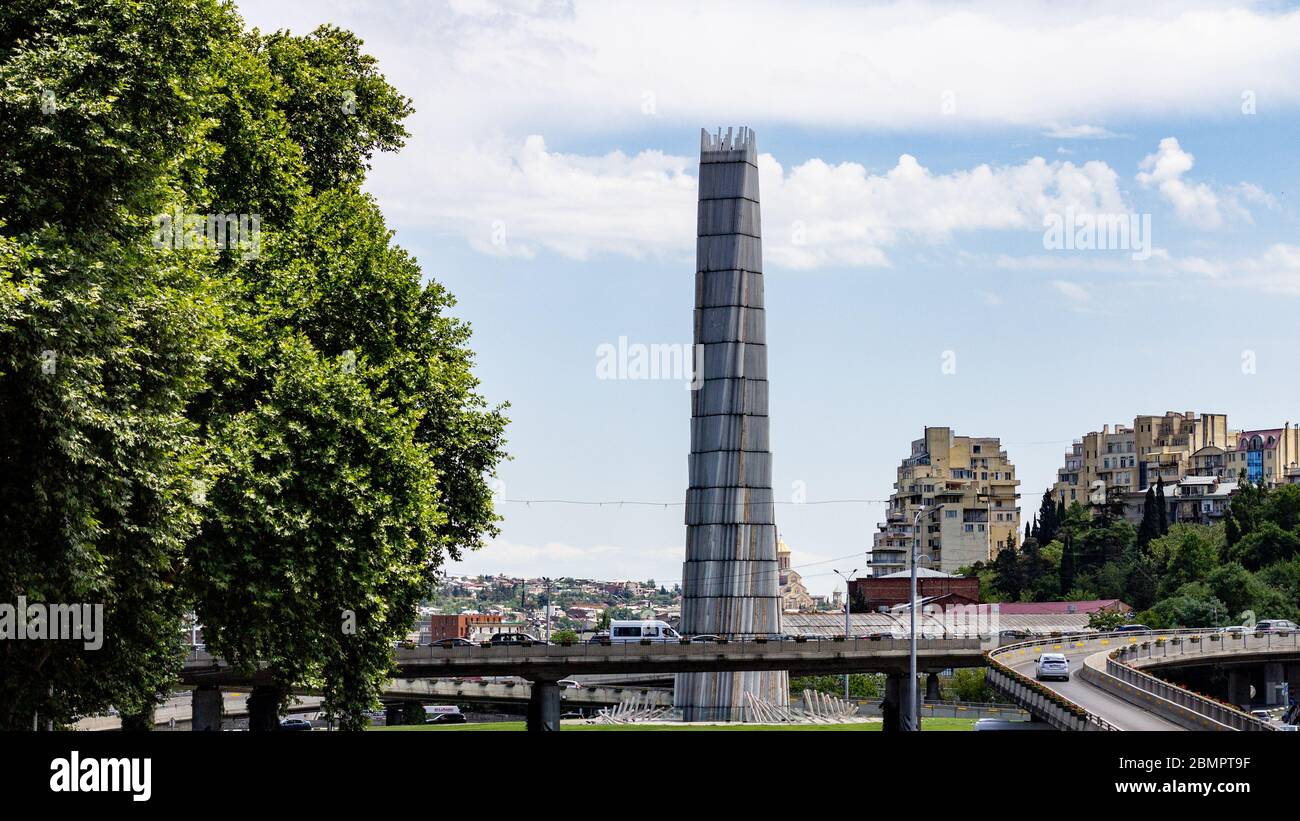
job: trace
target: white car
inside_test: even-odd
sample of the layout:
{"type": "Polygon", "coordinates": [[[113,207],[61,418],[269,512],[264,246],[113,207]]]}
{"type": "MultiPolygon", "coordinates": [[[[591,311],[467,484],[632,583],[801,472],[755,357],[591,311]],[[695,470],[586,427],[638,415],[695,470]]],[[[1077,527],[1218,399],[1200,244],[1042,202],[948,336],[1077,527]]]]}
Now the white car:
{"type": "Polygon", "coordinates": [[[1258,621],[1255,626],[1256,632],[1289,632],[1297,630],[1296,623],[1283,619],[1268,619],[1258,621]]]}
{"type": "Polygon", "coordinates": [[[1041,681],[1052,678],[1068,681],[1070,677],[1069,664],[1064,654],[1058,653],[1044,653],[1039,656],[1036,668],[1036,679],[1041,681]]]}

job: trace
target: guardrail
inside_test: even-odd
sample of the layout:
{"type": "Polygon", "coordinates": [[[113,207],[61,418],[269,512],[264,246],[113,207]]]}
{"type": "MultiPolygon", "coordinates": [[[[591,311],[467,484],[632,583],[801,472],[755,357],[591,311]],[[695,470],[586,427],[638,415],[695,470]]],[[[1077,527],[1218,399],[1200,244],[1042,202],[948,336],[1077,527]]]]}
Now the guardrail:
{"type": "Polygon", "coordinates": [[[1293,631],[1249,633],[1244,631],[1207,633],[1202,631],[1188,637],[1180,635],[1170,642],[1157,637],[1156,641],[1118,648],[1107,655],[1105,672],[1129,687],[1165,702],[1173,719],[1193,729],[1205,729],[1210,721],[1223,728],[1241,731],[1272,731],[1277,729],[1268,722],[1258,719],[1234,705],[1225,703],[1178,686],[1138,669],[1129,660],[1136,661],[1143,649],[1147,649],[1147,659],[1152,661],[1193,656],[1185,650],[1190,644],[1198,647],[1197,656],[1231,657],[1234,653],[1225,651],[1223,645],[1238,638],[1242,643],[1239,651],[1246,653],[1261,650],[1268,652],[1289,647],[1300,652],[1300,634],[1293,631]],[[1247,639],[1263,639],[1263,646],[1247,647],[1247,639]],[[1179,653],[1175,656],[1169,656],[1170,646],[1177,646],[1179,653]],[[1205,649],[1211,644],[1221,644],[1220,648],[1209,652],[1205,649]],[[1162,647],[1164,654],[1158,657],[1153,654],[1156,647],[1162,647]]]}
{"type": "Polygon", "coordinates": [[[991,686],[1025,708],[1032,714],[1059,730],[1070,731],[1114,731],[1118,728],[1035,680],[1016,671],[995,657],[1001,653],[1034,647],[1059,641],[1063,636],[1008,645],[988,651],[985,655],[988,665],[985,678],[991,686]]]}
{"type": "MultiPolygon", "coordinates": [[[[1044,720],[1061,729],[1118,729],[1101,718],[1000,661],[999,655],[1055,643],[1069,643],[1127,641],[1126,645],[1114,649],[1108,656],[1105,674],[1113,679],[1117,689],[1141,692],[1142,707],[1161,706],[1166,717],[1189,728],[1206,729],[1214,725],[1237,730],[1271,730],[1275,728],[1239,709],[1170,683],[1116,660],[1115,656],[1136,654],[1139,648],[1148,649],[1148,657],[1153,659],[1151,647],[1179,647],[1182,655],[1185,647],[1196,643],[1205,655],[1205,645],[1252,637],[1265,639],[1264,648],[1241,648],[1247,650],[1272,649],[1275,638],[1286,641],[1300,651],[1300,635],[1293,631],[1208,631],[1202,627],[1165,630],[1062,633],[1046,639],[1039,638],[996,648],[986,653],[989,667],[988,677],[992,686],[1021,703],[1044,720]],[[1083,728],[1077,726],[1080,714],[1088,716],[1087,722],[1098,726],[1083,728]],[[1117,674],[1111,665],[1122,668],[1117,674]]],[[[1081,674],[1092,683],[1088,669],[1086,664],[1081,674]]]]}
{"type": "MultiPolygon", "coordinates": [[[[394,652],[397,678],[442,678],[513,675],[534,680],[557,680],[585,674],[727,672],[754,670],[787,670],[800,675],[856,673],[860,672],[905,673],[908,666],[909,641],[884,637],[768,640],[756,639],[708,642],[659,641],[603,644],[575,643],[570,645],[514,644],[487,647],[477,646],[400,648],[394,652]]],[[[985,662],[978,639],[925,639],[917,641],[918,658],[927,669],[980,666],[985,662]]],[[[183,671],[187,683],[232,684],[247,682],[258,668],[235,668],[206,652],[192,654],[183,671]]]]}
{"type": "MultiPolygon", "coordinates": [[[[619,648],[628,653],[635,653],[646,647],[679,646],[739,647],[760,650],[801,645],[850,645],[856,650],[888,643],[890,647],[906,646],[910,638],[906,630],[858,635],[743,635],[728,637],[643,638],[638,640],[618,641],[608,639],[575,641],[547,641],[543,640],[493,643],[489,641],[443,646],[436,642],[423,644],[397,642],[394,649],[409,654],[413,651],[421,651],[429,655],[444,650],[472,651],[483,650],[497,655],[523,652],[535,653],[539,648],[567,648],[565,655],[580,657],[588,652],[601,652],[602,648],[619,648]]],[[[947,642],[976,640],[985,641],[995,638],[995,634],[983,633],[968,635],[928,629],[918,624],[918,647],[929,649],[943,646],[947,642]]],[[[190,645],[184,660],[188,663],[220,662],[219,658],[210,653],[204,645],[190,645]]]]}

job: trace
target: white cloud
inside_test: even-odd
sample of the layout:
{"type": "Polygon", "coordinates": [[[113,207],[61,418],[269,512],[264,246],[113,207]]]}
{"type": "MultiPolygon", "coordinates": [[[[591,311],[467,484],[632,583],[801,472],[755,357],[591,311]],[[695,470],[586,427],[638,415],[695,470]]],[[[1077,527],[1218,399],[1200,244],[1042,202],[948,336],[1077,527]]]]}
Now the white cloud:
{"type": "Polygon", "coordinates": [[[1108,139],[1119,136],[1103,127],[1085,124],[1069,125],[1051,123],[1043,135],[1055,139],[1108,139]]]}
{"type": "Polygon", "coordinates": [[[1277,208],[1277,199],[1257,185],[1244,182],[1236,185],[1220,187],[1217,191],[1208,184],[1191,182],[1183,176],[1195,165],[1195,157],[1181,148],[1177,138],[1169,137],[1161,140],[1157,152],[1146,156],[1139,165],[1142,170],[1135,177],[1143,187],[1157,189],[1165,200],[1170,203],[1181,220],[1202,229],[1218,228],[1229,218],[1248,223],[1254,222],[1248,206],[1257,205],[1267,208],[1277,208]]]}
{"type": "Polygon", "coordinates": [[[380,197],[390,218],[396,223],[458,233],[476,249],[493,255],[532,257],[540,247],[576,260],[600,253],[617,253],[636,257],[678,250],[693,238],[697,181],[686,169],[694,167],[685,157],[670,157],[658,151],[643,151],[631,157],[617,151],[598,156],[550,152],[541,136],[531,136],[514,144],[502,140],[445,151],[435,149],[410,151],[400,164],[384,164],[368,187],[380,197]]]}
{"type": "MultiPolygon", "coordinates": [[[[1020,256],[968,254],[962,256],[966,263],[976,266],[988,265],[1002,270],[1045,273],[1070,271],[1104,278],[1105,288],[1113,288],[1120,284],[1147,281],[1152,277],[1164,279],[1192,277],[1222,287],[1245,289],[1263,293],[1300,296],[1300,245],[1274,243],[1260,253],[1236,258],[1209,258],[1195,255],[1177,256],[1162,248],[1154,249],[1149,260],[1137,262],[1125,257],[1040,255],[1020,256]]],[[[1050,282],[1057,292],[1074,302],[1091,302],[1091,294],[1084,287],[1073,282],[1058,279],[1050,282]]]]}
{"type": "Polygon", "coordinates": [[[1161,139],[1157,153],[1148,155],[1140,163],[1141,172],[1136,175],[1138,182],[1145,187],[1156,187],[1165,200],[1170,203],[1181,220],[1201,228],[1210,229],[1219,227],[1223,221],[1219,208],[1219,198],[1207,184],[1187,182],[1182,176],[1194,166],[1194,156],[1181,148],[1175,137],[1161,139]]]}
{"type": "Polygon", "coordinates": [[[1197,256],[1174,257],[1166,253],[1158,255],[1167,269],[1177,274],[1188,274],[1201,277],[1226,287],[1248,289],[1265,293],[1288,295],[1300,295],[1300,246],[1283,243],[1275,243],[1257,255],[1233,259],[1209,259],[1197,256]]]}
{"type": "Polygon", "coordinates": [[[462,561],[447,564],[447,572],[457,574],[501,573],[527,577],[550,576],[570,576],[612,579],[634,578],[643,580],[651,578],[670,587],[679,581],[685,548],[681,545],[666,547],[637,549],[611,545],[580,546],[558,542],[551,542],[539,545],[512,542],[498,537],[481,550],[466,553],[462,561]]]}
{"type": "MultiPolygon", "coordinates": [[[[412,161],[376,175],[373,184],[394,223],[460,234],[472,246],[489,254],[531,257],[541,248],[578,260],[601,254],[691,256],[695,232],[696,160],[647,150],[631,156],[618,152],[592,156],[551,152],[539,135],[514,143],[499,141],[446,154],[412,151],[412,161]]],[[[889,170],[875,174],[859,163],[829,164],[816,158],[787,169],[768,153],[759,158],[765,252],[769,265],[802,268],[835,265],[871,267],[889,265],[887,249],[903,241],[945,243],[956,233],[979,230],[1040,230],[1044,213],[1124,211],[1116,172],[1103,162],[1071,163],[1034,158],[1015,166],[979,166],[939,175],[905,153],[889,170]]]]}
{"type": "Polygon", "coordinates": [[[442,2],[346,3],[328,0],[241,0],[239,5],[249,22],[267,28],[289,26],[302,32],[328,20],[358,32],[391,80],[416,101],[416,129],[438,135],[483,136],[497,128],[509,134],[626,133],[651,119],[674,127],[716,125],[718,116],[760,128],[775,123],[837,128],[934,129],[1013,126],[1100,129],[1116,118],[1155,120],[1163,116],[1239,116],[1241,93],[1247,88],[1274,112],[1300,103],[1300,11],[1211,0],[1142,4],[1103,0],[1082,5],[1041,2],[972,8],[938,1],[859,5],[812,0],[795,8],[778,0],[754,0],[741,4],[678,2],[442,2]],[[956,108],[940,106],[948,91],[956,108]]]}
{"type": "Polygon", "coordinates": [[[1062,280],[1055,280],[1051,283],[1057,291],[1068,299],[1074,302],[1086,302],[1090,301],[1090,296],[1087,290],[1079,284],[1062,280]]]}

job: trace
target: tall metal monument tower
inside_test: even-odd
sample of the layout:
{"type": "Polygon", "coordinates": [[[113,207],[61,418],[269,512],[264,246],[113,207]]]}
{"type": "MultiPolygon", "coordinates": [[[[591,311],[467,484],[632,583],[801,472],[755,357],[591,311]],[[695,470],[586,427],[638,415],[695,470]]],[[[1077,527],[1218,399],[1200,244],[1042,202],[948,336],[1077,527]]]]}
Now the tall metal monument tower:
{"type": "MultiPolygon", "coordinates": [[[[737,639],[780,634],[781,608],[769,445],[767,364],[756,141],[753,130],[743,127],[714,135],[701,131],[694,329],[694,343],[703,348],[702,369],[692,395],[691,448],[685,518],[687,534],[681,621],[682,633],[713,634],[737,639]]],[[[675,684],[675,702],[686,721],[743,720],[748,710],[745,692],[780,707],[788,704],[787,672],[678,673],[675,684]]]]}

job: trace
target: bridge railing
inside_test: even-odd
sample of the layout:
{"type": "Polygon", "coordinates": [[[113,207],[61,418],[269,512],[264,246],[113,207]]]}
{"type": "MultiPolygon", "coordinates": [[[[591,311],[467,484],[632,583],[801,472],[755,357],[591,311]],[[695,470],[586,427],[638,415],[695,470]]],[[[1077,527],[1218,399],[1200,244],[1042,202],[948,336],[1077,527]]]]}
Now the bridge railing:
{"type": "MultiPolygon", "coordinates": [[[[1025,708],[1032,714],[1060,730],[1075,731],[1101,730],[1110,731],[1118,729],[1108,722],[1034,679],[1019,672],[999,659],[999,655],[1059,642],[1068,637],[1063,634],[1003,646],[986,652],[987,669],[986,679],[991,686],[1025,708]]],[[[1097,634],[1089,634],[1088,639],[1094,638],[1097,634]]]]}
{"type": "MultiPolygon", "coordinates": [[[[642,654],[649,647],[690,647],[706,653],[711,649],[725,649],[742,653],[806,647],[833,650],[908,649],[909,636],[882,634],[870,636],[792,636],[775,637],[749,636],[706,641],[683,639],[646,639],[623,642],[523,642],[492,645],[486,642],[472,646],[444,647],[434,644],[399,648],[399,657],[405,661],[462,657],[478,657],[481,653],[504,658],[516,655],[534,656],[548,654],[570,658],[589,656],[604,658],[621,652],[630,655],[642,654]]],[[[917,635],[918,649],[952,648],[955,642],[970,642],[971,648],[978,645],[979,638],[924,636],[917,635]]]]}
{"type": "Polygon", "coordinates": [[[1141,657],[1141,650],[1147,650],[1147,659],[1199,656],[1232,656],[1226,645],[1240,641],[1239,652],[1269,651],[1288,648],[1300,650],[1300,633],[1293,631],[1268,631],[1257,633],[1239,631],[1226,633],[1197,631],[1195,635],[1188,637],[1179,636],[1173,641],[1149,641],[1117,648],[1107,656],[1106,673],[1132,687],[1222,725],[1240,731],[1271,731],[1276,729],[1270,723],[1254,717],[1238,707],[1192,691],[1145,672],[1130,663],[1141,657]],[[1171,656],[1168,649],[1178,647],[1178,653],[1171,656]],[[1160,656],[1154,655],[1157,646],[1164,650],[1160,656]],[[1197,652],[1189,653],[1188,646],[1197,646],[1197,652]]]}
{"type": "Polygon", "coordinates": [[[1031,703],[1045,711],[1042,716],[1055,726],[1046,711],[1052,709],[1077,716],[1079,711],[1089,715],[1089,723],[1096,723],[1100,729],[1117,729],[1104,720],[1004,663],[997,657],[1050,644],[1079,646],[1093,642],[1105,645],[1112,641],[1123,642],[1107,656],[1107,673],[1135,688],[1238,729],[1275,729],[1235,707],[1169,683],[1117,661],[1115,656],[1136,654],[1139,648],[1172,647],[1184,648],[1192,644],[1199,645],[1203,653],[1205,646],[1221,642],[1225,645],[1238,640],[1245,645],[1250,638],[1261,639],[1267,648],[1275,643],[1288,642],[1300,649],[1300,633],[1293,631],[1239,631],[1198,628],[1179,628],[1163,630],[1068,633],[1001,646],[987,652],[990,684],[1029,707],[1031,703]],[[1112,671],[1112,664],[1123,668],[1118,675],[1112,671]],[[1231,713],[1231,721],[1219,720],[1220,710],[1225,718],[1231,713]]]}

